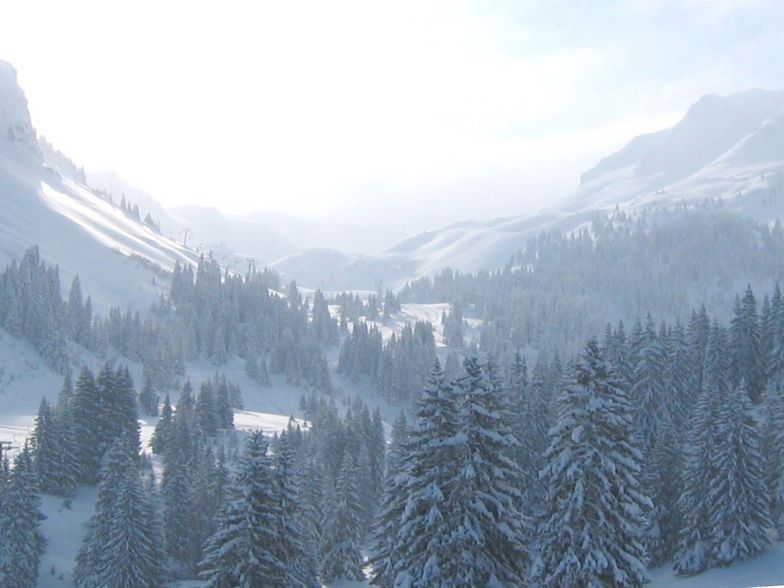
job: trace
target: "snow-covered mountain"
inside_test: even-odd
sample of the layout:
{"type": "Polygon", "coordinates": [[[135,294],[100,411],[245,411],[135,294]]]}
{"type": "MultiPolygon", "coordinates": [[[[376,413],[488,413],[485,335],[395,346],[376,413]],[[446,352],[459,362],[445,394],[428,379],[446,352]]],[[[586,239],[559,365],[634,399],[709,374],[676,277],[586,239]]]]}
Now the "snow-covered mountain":
{"type": "Polygon", "coordinates": [[[669,129],[635,138],[621,150],[599,162],[595,167],[583,174],[580,187],[561,205],[564,211],[608,208],[617,204],[635,208],[653,205],[672,205],[684,201],[692,204],[710,197],[725,200],[732,209],[759,219],[766,219],[781,212],[781,206],[764,206],[767,202],[758,200],[772,191],[780,191],[784,183],[784,92],[751,91],[722,97],[713,95],[704,97],[690,108],[681,122],[669,129]]]}
{"type": "Polygon", "coordinates": [[[356,258],[333,249],[325,249],[315,248],[283,257],[271,265],[286,280],[294,280],[301,284],[306,284],[310,287],[316,288],[324,284],[330,284],[335,278],[335,272],[338,272],[356,258]]]}
{"type": "Polygon", "coordinates": [[[2,206],[0,217],[0,265],[19,258],[28,246],[37,244],[45,261],[59,265],[62,283],[66,287],[78,272],[84,290],[92,295],[94,305],[101,313],[111,304],[132,304],[141,310],[157,298],[165,282],[165,273],[177,262],[196,261],[196,254],[128,216],[116,205],[99,196],[84,184],[84,177],[66,158],[39,140],[31,121],[24,93],[17,83],[15,70],[10,64],[0,61],[0,199],[2,206]]]}
{"type": "MultiPolygon", "coordinates": [[[[711,200],[719,202],[723,210],[736,212],[759,221],[771,221],[784,215],[784,92],[752,90],[728,96],[705,96],[692,106],[681,121],[672,128],[634,138],[621,150],[603,159],[593,168],[583,174],[580,186],[572,193],[552,206],[530,215],[479,222],[463,222],[409,237],[377,255],[362,257],[341,265],[337,258],[331,267],[319,266],[319,275],[333,275],[332,283],[320,285],[334,289],[352,287],[370,288],[379,282],[393,288],[414,277],[433,274],[445,267],[466,271],[501,268],[514,252],[524,247],[529,239],[550,228],[571,231],[583,226],[598,212],[619,208],[630,213],[664,207],[697,206],[711,200]]],[[[299,258],[303,268],[313,261],[299,258]]]]}
{"type": "Polygon", "coordinates": [[[250,220],[241,220],[228,217],[215,208],[199,206],[183,206],[168,210],[170,217],[183,231],[186,227],[189,232],[189,242],[205,250],[213,251],[219,258],[233,255],[245,258],[254,258],[259,265],[268,265],[278,259],[300,251],[300,247],[267,224],[250,220]]]}
{"type": "Polygon", "coordinates": [[[279,231],[271,229],[272,223],[265,223],[252,218],[234,218],[225,215],[215,208],[199,206],[183,206],[166,209],[151,195],[124,179],[113,170],[88,170],[86,176],[89,185],[109,192],[117,198],[123,195],[132,203],[139,206],[142,216],[149,213],[160,226],[161,232],[178,242],[187,242],[189,248],[212,253],[223,265],[244,267],[247,258],[254,258],[259,265],[267,265],[278,259],[292,254],[303,249],[279,231]]]}

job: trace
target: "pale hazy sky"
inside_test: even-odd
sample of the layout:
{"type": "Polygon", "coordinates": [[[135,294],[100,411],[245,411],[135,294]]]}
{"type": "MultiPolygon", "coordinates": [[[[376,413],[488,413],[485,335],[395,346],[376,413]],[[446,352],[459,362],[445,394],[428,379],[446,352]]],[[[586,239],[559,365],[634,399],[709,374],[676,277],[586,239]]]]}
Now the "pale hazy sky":
{"type": "Polygon", "coordinates": [[[524,213],[565,195],[578,184],[579,174],[634,135],[671,125],[704,93],[730,93],[751,87],[784,88],[784,2],[777,0],[637,0],[445,1],[230,1],[61,1],[11,0],[0,8],[0,57],[16,65],[38,131],[82,165],[113,169],[169,206],[187,203],[214,205],[231,212],[254,209],[299,212],[312,216],[352,216],[355,220],[413,230],[453,221],[524,213]],[[395,222],[396,210],[408,220],[395,222]]]}

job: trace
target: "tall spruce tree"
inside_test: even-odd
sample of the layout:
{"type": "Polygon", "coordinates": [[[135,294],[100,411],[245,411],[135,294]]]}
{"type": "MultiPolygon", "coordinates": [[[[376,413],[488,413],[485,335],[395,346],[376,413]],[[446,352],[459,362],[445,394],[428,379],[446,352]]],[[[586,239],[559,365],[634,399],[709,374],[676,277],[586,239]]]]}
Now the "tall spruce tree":
{"type": "Polygon", "coordinates": [[[409,430],[404,412],[401,412],[394,423],[391,441],[386,461],[385,481],[378,515],[374,523],[373,534],[374,539],[371,562],[373,569],[372,584],[386,588],[391,588],[394,583],[394,565],[399,557],[396,550],[402,518],[406,506],[408,475],[408,440],[409,430]]]}
{"type": "Polygon", "coordinates": [[[735,308],[730,330],[730,367],[731,383],[733,390],[737,389],[741,379],[745,382],[744,390],[748,393],[755,404],[761,402],[766,382],[766,368],[765,354],[762,347],[761,334],[756,299],[749,285],[742,299],[736,299],[735,308]]]}
{"type": "Polygon", "coordinates": [[[152,380],[149,374],[145,374],[143,387],[139,394],[138,401],[141,411],[148,416],[158,416],[159,409],[158,406],[159,398],[157,393],[154,388],[152,380]]]}
{"type": "Polygon", "coordinates": [[[653,320],[648,314],[645,327],[634,341],[636,361],[633,374],[633,384],[630,394],[633,405],[636,409],[634,424],[634,431],[639,437],[639,446],[643,454],[643,474],[645,475],[649,459],[649,455],[654,443],[658,421],[664,398],[664,348],[666,343],[655,331],[653,320]]]}
{"type": "Polygon", "coordinates": [[[104,401],[99,392],[93,373],[85,366],[76,381],[71,410],[75,434],[75,441],[80,477],[80,482],[95,483],[100,467],[102,452],[100,440],[101,429],[100,408],[104,401]]]}
{"type": "Polygon", "coordinates": [[[50,475],[50,488],[53,494],[69,498],[75,494],[80,474],[76,441],[78,433],[75,429],[72,410],[73,391],[70,377],[67,373],[53,413],[57,439],[57,451],[56,465],[50,475]]]}
{"type": "Polygon", "coordinates": [[[306,533],[301,522],[306,509],[300,500],[299,481],[295,453],[290,433],[284,431],[277,440],[273,459],[274,465],[274,478],[278,503],[277,513],[278,519],[276,524],[278,536],[276,548],[278,558],[283,562],[286,570],[285,584],[293,588],[312,588],[320,586],[317,579],[317,562],[311,549],[315,546],[308,543],[306,533]]]}
{"type": "Polygon", "coordinates": [[[40,403],[33,432],[34,462],[41,491],[48,493],[55,493],[59,489],[54,477],[55,471],[58,467],[58,456],[59,437],[55,420],[49,404],[44,397],[40,403]]]}
{"type": "Polygon", "coordinates": [[[164,471],[161,482],[161,495],[163,506],[164,547],[167,554],[173,560],[177,576],[187,578],[193,575],[200,556],[200,547],[197,540],[198,527],[194,525],[194,509],[192,489],[196,468],[196,459],[199,453],[199,444],[192,426],[192,417],[178,411],[175,418],[172,437],[167,443],[164,455],[164,471]]]}
{"type": "Polygon", "coordinates": [[[451,442],[455,451],[455,477],[446,483],[448,495],[445,512],[449,514],[450,531],[444,549],[453,556],[445,558],[439,576],[454,586],[494,585],[515,586],[523,582],[531,558],[525,548],[530,536],[530,524],[518,508],[521,502],[521,471],[512,457],[517,441],[511,429],[511,404],[495,364],[490,360],[482,364],[474,354],[463,363],[467,374],[455,383],[455,392],[458,396],[460,431],[451,442]]]}
{"type": "Polygon", "coordinates": [[[118,439],[110,449],[103,455],[98,484],[95,506],[95,513],[85,526],[86,531],[79,551],[76,558],[76,563],[73,576],[74,582],[78,588],[99,588],[96,573],[108,535],[110,523],[108,516],[96,516],[100,512],[108,515],[114,506],[115,495],[116,489],[120,487],[129,463],[133,461],[130,448],[124,443],[122,439],[118,439]]]}
{"type": "Polygon", "coordinates": [[[40,523],[43,518],[40,509],[40,497],[38,493],[38,482],[35,467],[29,446],[25,445],[24,449],[14,458],[14,466],[9,476],[4,465],[2,477],[8,480],[3,483],[5,488],[0,505],[0,584],[5,588],[33,588],[37,585],[40,561],[45,547],[45,540],[40,531],[40,523]]]}
{"type": "Polygon", "coordinates": [[[679,530],[682,524],[677,502],[680,494],[680,476],[683,464],[681,446],[676,428],[670,415],[664,415],[660,420],[656,439],[651,450],[649,469],[650,473],[646,490],[652,501],[653,507],[648,516],[648,524],[645,535],[645,545],[651,564],[655,566],[663,564],[671,559],[677,545],[679,530]]]}
{"type": "Polygon", "coordinates": [[[163,454],[166,450],[169,440],[172,438],[174,425],[172,409],[168,393],[165,397],[160,416],[154,430],[150,443],[153,453],[158,454],[163,454]]]}
{"type": "Polygon", "coordinates": [[[769,544],[767,529],[772,528],[758,425],[752,410],[751,396],[745,387],[745,383],[742,379],[739,386],[719,409],[717,424],[718,441],[714,458],[715,476],[711,479],[707,494],[712,535],[712,558],[720,565],[727,565],[737,560],[752,557],[762,552],[769,544]]]}
{"type": "Polygon", "coordinates": [[[325,509],[324,530],[320,547],[321,557],[321,580],[329,585],[338,579],[359,580],[365,579],[362,570],[363,562],[359,544],[361,531],[361,521],[359,520],[360,504],[356,483],[356,468],[351,454],[345,454],[343,461],[334,489],[327,496],[325,509]]]}
{"type": "Polygon", "coordinates": [[[218,529],[208,542],[201,565],[202,573],[210,588],[253,588],[258,587],[287,588],[287,572],[285,563],[277,557],[277,524],[279,519],[278,504],[270,458],[267,453],[268,443],[261,432],[254,432],[248,438],[230,490],[229,497],[219,516],[218,529]]]}
{"type": "Polygon", "coordinates": [[[727,348],[727,337],[724,329],[715,324],[711,326],[703,363],[703,385],[691,418],[689,435],[685,446],[680,495],[678,505],[682,520],[678,544],[673,560],[673,565],[678,574],[685,575],[697,574],[705,570],[711,562],[714,541],[711,507],[707,497],[709,488],[716,475],[716,452],[720,441],[718,431],[719,410],[728,399],[727,348]]]}
{"type": "Polygon", "coordinates": [[[558,400],[558,422],[550,431],[550,445],[545,456],[548,462],[542,473],[547,482],[547,518],[539,532],[541,539],[540,551],[534,575],[543,587],[596,586],[641,586],[648,581],[645,550],[642,542],[645,514],[651,505],[641,491],[639,482],[641,453],[635,444],[629,400],[617,376],[601,355],[596,341],[592,340],[586,346],[576,365],[572,383],[564,389],[558,400]]]}
{"type": "Polygon", "coordinates": [[[106,542],[100,548],[101,552],[95,571],[96,585],[107,588],[155,588],[160,587],[165,576],[163,565],[163,554],[160,538],[159,524],[150,496],[145,492],[138,472],[132,460],[126,467],[125,474],[115,492],[114,503],[110,512],[96,513],[96,516],[106,517],[110,519],[107,531],[106,542]]]}
{"type": "Polygon", "coordinates": [[[152,501],[144,490],[138,468],[136,447],[126,438],[119,436],[105,454],[101,468],[95,513],[87,525],[87,531],[77,558],[74,580],[78,588],[157,588],[164,580],[163,559],[157,518],[152,501]]]}
{"type": "Polygon", "coordinates": [[[447,382],[437,360],[427,384],[418,402],[417,419],[408,436],[406,453],[409,457],[408,478],[405,487],[401,489],[405,494],[406,500],[398,521],[391,521],[387,532],[396,534],[384,540],[390,544],[387,565],[393,563],[395,586],[442,586],[451,580],[443,576],[446,559],[454,556],[446,551],[445,540],[453,530],[455,522],[450,511],[449,495],[457,475],[455,468],[457,463],[456,442],[460,441],[457,436],[462,431],[459,419],[459,409],[452,386],[447,382]]]}

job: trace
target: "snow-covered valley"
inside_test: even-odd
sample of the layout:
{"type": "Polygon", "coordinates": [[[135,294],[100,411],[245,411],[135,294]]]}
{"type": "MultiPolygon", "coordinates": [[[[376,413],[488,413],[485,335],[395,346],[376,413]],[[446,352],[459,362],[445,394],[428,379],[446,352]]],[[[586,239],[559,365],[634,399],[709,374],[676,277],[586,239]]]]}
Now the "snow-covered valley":
{"type": "Polygon", "coordinates": [[[575,191],[534,214],[458,223],[413,235],[379,251],[374,247],[397,232],[271,214],[230,215],[202,205],[166,209],[150,196],[112,175],[88,174],[37,134],[13,67],[0,60],[0,440],[8,466],[0,467],[0,587],[21,588],[322,588],[435,586],[633,586],[704,588],[784,584],[784,301],[784,227],[784,92],[757,90],[699,99],[673,127],[637,137],[587,171],[575,191]]]}

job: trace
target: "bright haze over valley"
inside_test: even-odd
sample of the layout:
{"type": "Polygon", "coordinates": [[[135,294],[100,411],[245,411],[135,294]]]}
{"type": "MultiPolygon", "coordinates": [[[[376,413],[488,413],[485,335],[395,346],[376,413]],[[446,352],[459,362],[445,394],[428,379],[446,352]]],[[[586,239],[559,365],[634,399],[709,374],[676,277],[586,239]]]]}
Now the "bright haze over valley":
{"type": "Polygon", "coordinates": [[[0,588],[669,588],[741,588],[784,583],[784,2],[776,0],[568,0],[111,2],[18,0],[0,5],[0,588]]]}
{"type": "Polygon", "coordinates": [[[458,221],[485,220],[533,212],[566,197],[578,184],[581,173],[635,136],[673,125],[701,95],[734,93],[756,87],[774,90],[784,88],[784,74],[772,56],[784,50],[782,4],[773,1],[633,0],[579,4],[568,2],[425,2],[167,3],[39,2],[11,2],[3,16],[0,56],[17,68],[36,128],[58,149],[91,171],[113,170],[122,180],[147,192],[167,208],[186,205],[212,206],[227,215],[257,211],[373,228],[382,238],[361,240],[349,253],[373,253],[405,236],[458,221]]]}

